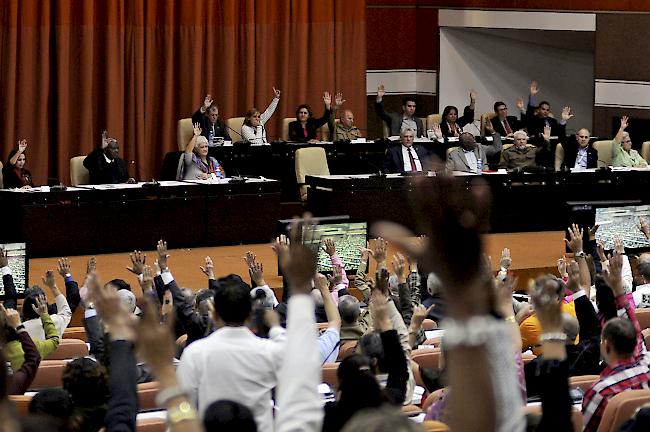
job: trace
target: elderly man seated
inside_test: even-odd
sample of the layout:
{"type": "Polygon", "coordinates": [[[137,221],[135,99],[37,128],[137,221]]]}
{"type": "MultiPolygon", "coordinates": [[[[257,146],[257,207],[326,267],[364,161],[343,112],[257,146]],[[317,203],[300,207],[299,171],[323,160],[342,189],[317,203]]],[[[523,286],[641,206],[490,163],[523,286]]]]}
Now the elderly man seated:
{"type": "Polygon", "coordinates": [[[362,336],[373,329],[373,323],[371,315],[367,309],[361,310],[359,301],[353,295],[344,295],[339,299],[338,310],[341,317],[340,342],[342,344],[347,342],[359,340],[362,336]]]}
{"type": "Polygon", "coordinates": [[[544,127],[543,143],[539,146],[528,146],[528,135],[523,131],[516,131],[514,134],[514,145],[502,151],[499,167],[514,170],[536,170],[546,166],[551,166],[552,160],[550,137],[551,131],[550,127],[544,127]]]}
{"type": "Polygon", "coordinates": [[[581,128],[575,135],[575,137],[569,137],[564,144],[564,149],[565,153],[563,165],[568,168],[578,169],[596,168],[598,160],[598,152],[590,143],[590,131],[585,128],[581,128]]]}
{"type": "Polygon", "coordinates": [[[331,139],[334,143],[336,141],[347,140],[351,141],[361,137],[361,131],[354,124],[354,115],[352,111],[348,109],[343,110],[340,115],[340,121],[336,123],[336,116],[337,112],[345,101],[342,94],[338,93],[335,97],[335,105],[329,118],[328,126],[331,132],[331,139]]]}
{"type": "Polygon", "coordinates": [[[632,149],[632,142],[629,133],[624,131],[628,125],[628,116],[623,116],[621,120],[621,125],[618,132],[613,141],[612,148],[612,165],[618,167],[639,167],[643,168],[649,166],[643,158],[637,151],[632,149]]]}
{"type": "Polygon", "coordinates": [[[473,134],[464,131],[459,137],[459,147],[448,154],[446,166],[448,170],[475,173],[480,174],[482,170],[487,168],[487,157],[493,155],[500,153],[502,149],[502,143],[500,135],[495,132],[491,122],[489,120],[485,122],[486,133],[492,137],[492,142],[490,145],[478,144],[473,134]]]}

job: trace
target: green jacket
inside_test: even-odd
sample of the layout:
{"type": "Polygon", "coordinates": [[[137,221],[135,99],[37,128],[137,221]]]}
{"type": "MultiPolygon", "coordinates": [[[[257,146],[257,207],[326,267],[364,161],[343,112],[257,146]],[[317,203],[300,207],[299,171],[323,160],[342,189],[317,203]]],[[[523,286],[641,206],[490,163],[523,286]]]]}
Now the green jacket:
{"type": "MultiPolygon", "coordinates": [[[[47,313],[41,316],[41,319],[46,337],[46,340],[32,339],[42,359],[44,360],[57,349],[59,342],[59,337],[58,332],[50,316],[47,313]]],[[[21,367],[24,361],[24,353],[20,341],[16,340],[7,343],[5,352],[7,357],[11,364],[12,369],[15,371],[21,367]]]]}

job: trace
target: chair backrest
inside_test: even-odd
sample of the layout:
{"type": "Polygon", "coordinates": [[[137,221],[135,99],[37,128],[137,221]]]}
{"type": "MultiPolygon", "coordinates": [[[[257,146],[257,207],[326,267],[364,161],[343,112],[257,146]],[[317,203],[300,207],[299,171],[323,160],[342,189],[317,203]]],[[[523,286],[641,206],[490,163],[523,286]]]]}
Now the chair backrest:
{"type": "Polygon", "coordinates": [[[422,325],[423,330],[427,331],[430,330],[437,329],[438,327],[437,323],[433,320],[427,318],[423,320],[422,325]]]}
{"type": "Polygon", "coordinates": [[[3,164],[0,160],[0,189],[4,188],[3,180],[2,167],[3,169],[3,164]]]}
{"type": "Polygon", "coordinates": [[[16,414],[21,417],[27,416],[29,411],[28,412],[29,405],[32,399],[32,395],[9,395],[10,402],[14,404],[16,410],[16,414]]]}
{"type": "Polygon", "coordinates": [[[66,366],[67,362],[63,360],[42,360],[39,366],[35,377],[30,387],[30,390],[39,390],[51,387],[62,387],[62,374],[66,366]]]}
{"type": "Polygon", "coordinates": [[[283,118],[282,123],[282,130],[281,139],[285,141],[289,141],[289,124],[297,119],[293,117],[291,118],[283,118]]]}
{"type": "Polygon", "coordinates": [[[529,363],[537,357],[536,355],[532,354],[525,353],[523,354],[522,355],[522,360],[524,364],[528,364],[529,363]]]}
{"type": "Polygon", "coordinates": [[[422,410],[427,411],[432,404],[442,396],[445,391],[445,388],[441,388],[429,394],[429,395],[426,399],[422,405],[422,410]]]}
{"type": "Polygon", "coordinates": [[[485,123],[486,119],[490,120],[496,117],[496,113],[493,111],[489,111],[491,112],[486,112],[482,114],[480,118],[481,124],[481,134],[485,136],[485,123]]]}
{"type": "Polygon", "coordinates": [[[297,182],[300,186],[300,195],[303,202],[307,197],[307,187],[305,184],[305,175],[329,175],[329,169],[326,154],[324,149],[320,147],[309,147],[298,149],[295,153],[295,169],[297,182]]]}
{"type": "Polygon", "coordinates": [[[641,330],[645,329],[650,328],[650,309],[646,308],[643,308],[639,309],[634,310],[641,329],[641,330]]]}
{"type": "Polygon", "coordinates": [[[555,159],[554,166],[556,171],[560,171],[562,165],[564,160],[565,154],[562,144],[558,143],[556,146],[555,153],[555,159]]]}
{"type": "MultiPolygon", "coordinates": [[[[572,407],[571,419],[574,431],[583,431],[583,418],[581,410],[575,407],[572,407]]],[[[524,406],[524,412],[526,415],[541,416],[542,412],[541,405],[535,405],[531,406],[524,406]]]]}
{"type": "MultiPolygon", "coordinates": [[[[646,141],[642,143],[641,151],[641,155],[650,165],[650,141],[646,141]]],[[[0,181],[1,183],[1,179],[0,177],[0,181]]]]}
{"type": "Polygon", "coordinates": [[[165,432],[167,429],[167,421],[162,418],[143,418],[137,420],[136,427],[136,432],[165,432]]]}
{"type": "Polygon", "coordinates": [[[83,164],[84,159],[85,160],[86,156],[77,156],[70,159],[70,178],[72,186],[76,186],[85,184],[89,184],[90,180],[89,172],[83,164]]]}
{"type": "Polygon", "coordinates": [[[599,167],[603,166],[607,166],[612,164],[612,148],[613,140],[601,140],[593,142],[593,148],[598,151],[598,165],[599,167]]]}
{"type": "Polygon", "coordinates": [[[185,347],[187,343],[187,334],[182,334],[184,335],[179,336],[175,342],[175,343],[177,347],[182,349],[185,348],[185,347]]]}
{"type": "Polygon", "coordinates": [[[623,422],[632,417],[636,410],[638,408],[646,403],[650,402],[650,390],[627,390],[618,394],[610,399],[603,413],[600,424],[598,428],[598,432],[613,432],[618,431],[623,422]]]}
{"type": "Polygon", "coordinates": [[[450,428],[445,424],[439,421],[427,420],[422,423],[424,428],[424,432],[446,432],[450,431],[450,428]]]}
{"type": "Polygon", "coordinates": [[[321,368],[322,374],[322,381],[328,384],[334,389],[338,387],[338,382],[337,371],[340,363],[324,363],[321,368]]]}
{"type": "Polygon", "coordinates": [[[317,139],[318,139],[322,141],[331,141],[329,125],[326,122],[326,124],[320,127],[317,131],[317,139]]]}
{"type": "Polygon", "coordinates": [[[431,114],[426,117],[426,129],[432,129],[435,123],[440,124],[442,120],[442,114],[437,113],[439,114],[431,114]]]}
{"type": "Polygon", "coordinates": [[[338,356],[337,361],[341,361],[342,360],[354,353],[354,349],[355,349],[357,345],[357,341],[350,341],[343,344],[340,349],[339,352],[338,356]]]}
{"type": "Polygon", "coordinates": [[[180,151],[184,151],[187,145],[193,136],[193,127],[191,118],[183,118],[178,121],[177,128],[177,139],[178,147],[180,151]]]}
{"type": "Polygon", "coordinates": [[[569,384],[570,388],[579,388],[584,391],[585,391],[591,387],[591,385],[600,379],[600,375],[583,375],[579,376],[573,376],[569,378],[569,384]]]}
{"type": "Polygon", "coordinates": [[[448,155],[454,151],[460,147],[457,146],[453,146],[455,147],[451,147],[446,150],[446,153],[447,157],[450,156],[448,155]]]}
{"type": "Polygon", "coordinates": [[[78,339],[88,343],[88,339],[84,327],[67,327],[63,333],[63,339],[78,339]]]}
{"type": "Polygon", "coordinates": [[[233,141],[239,141],[244,139],[241,135],[241,131],[245,118],[246,117],[235,117],[227,119],[226,124],[229,129],[228,132],[233,141]]]}
{"type": "Polygon", "coordinates": [[[75,339],[61,338],[57,349],[46,358],[49,360],[63,360],[86,356],[90,353],[88,347],[84,341],[79,339],[75,339]]]}
{"type": "Polygon", "coordinates": [[[137,385],[137,391],[139,403],[139,410],[142,411],[153,410],[161,408],[158,405],[155,400],[157,395],[159,391],[159,386],[158,382],[153,382],[143,383],[137,385]]]}
{"type": "Polygon", "coordinates": [[[422,409],[416,405],[410,404],[402,406],[401,410],[402,414],[403,414],[409,417],[413,417],[417,416],[422,413],[422,409]]]}
{"type": "Polygon", "coordinates": [[[440,348],[424,348],[422,349],[416,349],[411,352],[412,360],[416,363],[422,367],[433,369],[439,369],[440,365],[440,348]]]}

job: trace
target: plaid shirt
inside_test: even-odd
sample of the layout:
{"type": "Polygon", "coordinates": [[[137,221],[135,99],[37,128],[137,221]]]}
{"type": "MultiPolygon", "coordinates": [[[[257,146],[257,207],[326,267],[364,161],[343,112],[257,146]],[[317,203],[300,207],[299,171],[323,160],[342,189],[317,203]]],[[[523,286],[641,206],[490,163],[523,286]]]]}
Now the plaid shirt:
{"type": "Polygon", "coordinates": [[[582,408],[585,427],[583,431],[597,431],[599,425],[609,399],[626,390],[635,389],[650,389],[650,371],[648,367],[650,360],[650,353],[644,351],[643,340],[639,324],[633,309],[625,296],[620,296],[615,299],[619,311],[618,316],[622,318],[628,317],[633,324],[637,334],[637,345],[631,359],[622,361],[608,366],[601,374],[600,380],[590,387],[584,395],[582,408]]]}

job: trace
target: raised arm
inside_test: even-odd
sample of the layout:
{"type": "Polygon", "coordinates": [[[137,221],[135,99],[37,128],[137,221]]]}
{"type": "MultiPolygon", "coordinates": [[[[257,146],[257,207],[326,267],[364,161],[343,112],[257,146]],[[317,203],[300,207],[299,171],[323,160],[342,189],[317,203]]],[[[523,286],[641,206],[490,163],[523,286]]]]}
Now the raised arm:
{"type": "Polygon", "coordinates": [[[18,148],[16,153],[10,158],[9,163],[12,166],[16,164],[20,155],[26,151],[27,147],[27,139],[23,139],[18,141],[18,148]]]}
{"type": "Polygon", "coordinates": [[[73,314],[79,305],[81,300],[78,284],[73,278],[71,272],[71,264],[69,258],[60,258],[57,263],[58,264],[57,271],[64,279],[66,290],[66,297],[71,313],[73,314]]]}
{"type": "Polygon", "coordinates": [[[5,324],[11,328],[17,333],[24,355],[24,360],[22,366],[14,373],[8,389],[8,394],[15,395],[21,395],[25,393],[31,384],[37,372],[41,357],[36,347],[29,334],[21,322],[19,313],[13,309],[6,309],[0,304],[0,313],[3,319],[0,320],[0,324],[5,324]]]}
{"type": "Polygon", "coordinates": [[[199,123],[194,123],[193,126],[193,135],[191,139],[186,146],[185,150],[185,154],[190,156],[193,152],[196,142],[197,138],[201,135],[202,131],[201,127],[199,123]]]}
{"type": "Polygon", "coordinates": [[[62,294],[58,288],[53,270],[48,270],[42,280],[45,286],[49,288],[53,298],[54,298],[57,308],[57,313],[51,316],[53,322],[54,322],[60,337],[71,320],[72,312],[66,298],[62,294]]]}
{"type": "Polygon", "coordinates": [[[624,132],[628,125],[628,116],[624,116],[621,118],[620,125],[619,130],[618,130],[616,135],[613,140],[614,142],[614,146],[616,146],[620,147],[620,145],[622,138],[624,132]]]}
{"type": "Polygon", "coordinates": [[[281,94],[280,90],[273,87],[274,96],[271,102],[264,112],[260,116],[260,120],[263,125],[270,119],[277,107],[279,103],[281,94]]]}

